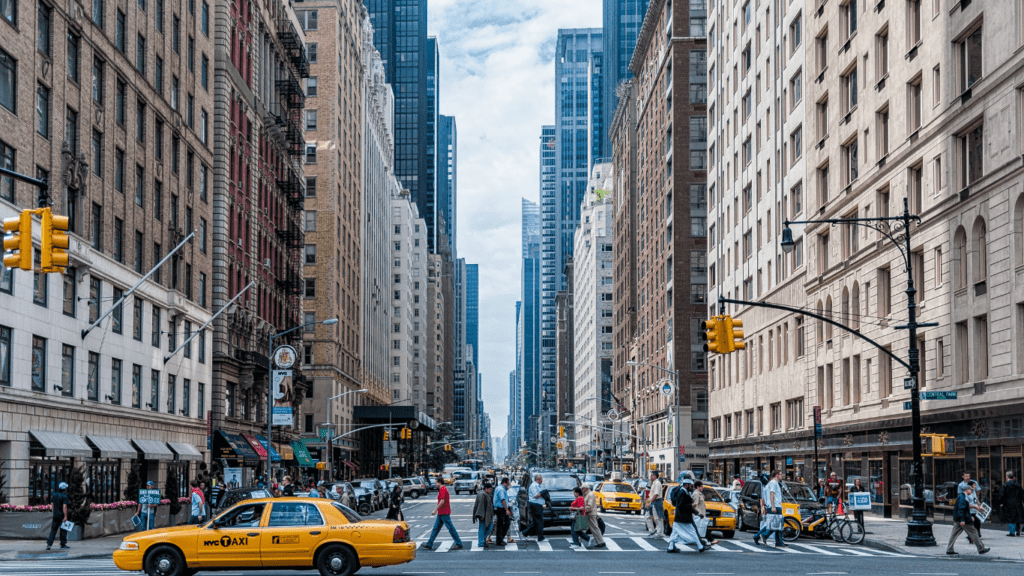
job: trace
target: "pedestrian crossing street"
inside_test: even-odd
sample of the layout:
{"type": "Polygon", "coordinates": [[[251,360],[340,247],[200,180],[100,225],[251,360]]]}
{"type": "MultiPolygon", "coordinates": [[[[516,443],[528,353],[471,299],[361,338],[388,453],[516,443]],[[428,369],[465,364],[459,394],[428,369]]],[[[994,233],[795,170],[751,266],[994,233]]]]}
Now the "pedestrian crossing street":
{"type": "MultiPolygon", "coordinates": [[[[484,548],[476,546],[475,533],[472,538],[463,538],[463,549],[458,551],[450,550],[455,542],[449,538],[435,540],[433,550],[422,549],[429,535],[425,534],[414,540],[420,545],[419,553],[423,554],[453,552],[485,552],[489,553],[508,552],[565,552],[569,553],[646,552],[665,552],[667,548],[667,540],[646,538],[638,536],[605,537],[606,549],[575,550],[570,547],[572,538],[550,536],[540,543],[532,539],[525,541],[521,540],[503,547],[491,546],[484,548]]],[[[912,558],[917,556],[859,547],[834,545],[815,543],[791,542],[788,548],[776,548],[739,540],[723,540],[704,554],[745,553],[771,555],[813,555],[837,557],[897,557],[912,558]]],[[[684,547],[682,552],[696,554],[694,547],[684,547]]]]}

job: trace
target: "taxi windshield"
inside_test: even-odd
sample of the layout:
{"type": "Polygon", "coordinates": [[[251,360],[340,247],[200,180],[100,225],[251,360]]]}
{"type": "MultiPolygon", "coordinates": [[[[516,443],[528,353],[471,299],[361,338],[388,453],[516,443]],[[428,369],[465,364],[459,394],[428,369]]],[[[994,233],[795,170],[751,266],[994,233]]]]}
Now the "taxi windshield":
{"type": "Polygon", "coordinates": [[[552,491],[559,490],[568,490],[570,491],[579,486],[579,482],[575,477],[569,476],[550,476],[543,479],[542,488],[552,491]]]}
{"type": "Polygon", "coordinates": [[[718,491],[713,488],[709,487],[703,487],[703,495],[706,502],[716,502],[720,503],[724,501],[718,491]]]}
{"type": "Polygon", "coordinates": [[[817,502],[810,490],[805,484],[799,483],[789,483],[783,482],[782,484],[786,495],[799,502],[817,502]]]}
{"type": "Polygon", "coordinates": [[[611,493],[621,493],[634,494],[636,493],[632,486],[625,484],[605,484],[602,488],[602,492],[611,493]]]}
{"type": "Polygon", "coordinates": [[[337,502],[332,502],[332,506],[341,512],[350,523],[357,523],[363,521],[363,518],[356,512],[348,507],[341,504],[337,502]]]}

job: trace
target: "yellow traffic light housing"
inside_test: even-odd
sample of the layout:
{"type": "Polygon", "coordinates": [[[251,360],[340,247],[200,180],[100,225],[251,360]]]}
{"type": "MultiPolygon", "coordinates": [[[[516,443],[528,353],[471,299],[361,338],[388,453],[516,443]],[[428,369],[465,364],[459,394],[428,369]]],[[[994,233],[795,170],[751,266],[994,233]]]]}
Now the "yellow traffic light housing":
{"type": "Polygon", "coordinates": [[[701,327],[702,331],[701,338],[706,341],[703,347],[704,352],[721,353],[729,352],[723,348],[723,327],[721,323],[721,316],[715,316],[710,319],[702,322],[701,327]]]}
{"type": "Polygon", "coordinates": [[[31,210],[25,210],[17,217],[4,219],[3,223],[5,236],[4,241],[4,249],[11,254],[4,254],[3,261],[4,267],[17,268],[28,271],[33,269],[31,210]]]}
{"type": "Polygon", "coordinates": [[[559,428],[559,437],[565,437],[564,425],[560,425],[559,428]]]}
{"type": "Polygon", "coordinates": [[[951,436],[943,434],[921,434],[922,446],[922,453],[928,455],[935,455],[942,456],[955,454],[955,438],[951,436]]]}
{"type": "Polygon", "coordinates": [[[69,257],[66,252],[69,246],[69,236],[65,233],[69,228],[69,216],[53,216],[51,208],[46,208],[42,210],[41,223],[41,266],[43,272],[63,272],[69,266],[69,257]]]}
{"type": "Polygon", "coordinates": [[[316,465],[316,469],[321,470],[325,470],[327,467],[326,462],[317,462],[316,465]]]}
{"type": "Polygon", "coordinates": [[[385,430],[384,433],[383,440],[385,441],[389,441],[389,431],[385,430]]]}
{"type": "Polygon", "coordinates": [[[444,447],[444,450],[447,451],[451,451],[452,449],[451,445],[450,444],[446,444],[444,447]]]}
{"type": "Polygon", "coordinates": [[[737,330],[737,328],[742,328],[743,324],[742,320],[734,319],[730,316],[726,315],[724,318],[726,345],[728,348],[728,352],[745,349],[745,344],[743,341],[744,334],[742,330],[737,330]]]}

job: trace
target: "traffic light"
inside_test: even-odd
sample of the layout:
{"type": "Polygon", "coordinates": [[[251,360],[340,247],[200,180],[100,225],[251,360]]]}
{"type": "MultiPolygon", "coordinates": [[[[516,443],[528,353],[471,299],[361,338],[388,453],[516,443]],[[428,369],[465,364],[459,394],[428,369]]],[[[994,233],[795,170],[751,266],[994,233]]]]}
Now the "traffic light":
{"type": "Polygon", "coordinates": [[[706,341],[703,347],[704,352],[721,353],[726,353],[729,351],[724,348],[722,316],[715,316],[710,319],[702,322],[701,327],[702,331],[701,338],[706,341]]]}
{"type": "Polygon", "coordinates": [[[560,425],[559,428],[559,437],[565,437],[564,426],[565,425],[560,425]]]}
{"type": "Polygon", "coordinates": [[[922,453],[933,455],[951,455],[955,453],[955,438],[951,436],[943,434],[921,434],[922,444],[922,453]]]}
{"type": "Polygon", "coordinates": [[[404,440],[407,439],[411,439],[412,435],[410,429],[406,428],[403,427],[400,431],[400,439],[404,440]]]}
{"type": "Polygon", "coordinates": [[[4,249],[11,254],[4,255],[3,262],[4,266],[10,268],[20,268],[24,270],[32,270],[33,266],[32,243],[32,230],[31,211],[23,210],[19,217],[6,218],[3,222],[5,236],[4,241],[4,249]]]}
{"type": "Polygon", "coordinates": [[[735,328],[742,328],[743,324],[742,320],[734,319],[730,316],[726,315],[724,318],[724,330],[728,352],[732,352],[736,350],[745,350],[745,344],[743,341],[744,334],[742,330],[738,330],[735,328]]]}
{"type": "Polygon", "coordinates": [[[444,447],[444,451],[452,451],[452,447],[450,444],[446,444],[444,447]]]}
{"type": "Polygon", "coordinates": [[[41,267],[44,272],[63,272],[69,266],[69,257],[65,251],[69,246],[69,236],[65,233],[69,228],[69,216],[53,216],[51,208],[46,208],[42,210],[41,247],[41,267]]]}
{"type": "Polygon", "coordinates": [[[317,462],[316,465],[316,469],[320,470],[324,470],[328,468],[326,462],[317,462]]]}
{"type": "Polygon", "coordinates": [[[383,440],[385,441],[389,441],[389,431],[385,430],[384,433],[383,440]]]}
{"type": "Polygon", "coordinates": [[[484,441],[481,441],[480,448],[483,449],[485,448],[485,444],[484,441]]]}

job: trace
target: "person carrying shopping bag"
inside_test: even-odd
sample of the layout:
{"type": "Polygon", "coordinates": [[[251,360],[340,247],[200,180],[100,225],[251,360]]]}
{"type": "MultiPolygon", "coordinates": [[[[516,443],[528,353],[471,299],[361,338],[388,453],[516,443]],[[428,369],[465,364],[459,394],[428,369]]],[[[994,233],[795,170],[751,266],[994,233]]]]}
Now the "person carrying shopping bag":
{"type": "Polygon", "coordinates": [[[585,504],[585,511],[590,532],[595,541],[594,548],[605,548],[606,546],[601,532],[599,519],[597,513],[598,509],[597,505],[596,496],[590,488],[589,484],[584,483],[581,488],[585,504]]]}
{"type": "Polygon", "coordinates": [[[571,528],[572,542],[570,548],[576,550],[581,548],[586,548],[590,541],[590,537],[585,533],[589,526],[586,511],[586,505],[582,489],[578,487],[573,489],[575,499],[570,506],[570,510],[576,514],[571,528]]]}
{"type": "Polygon", "coordinates": [[[474,506],[473,519],[473,523],[479,523],[477,545],[480,548],[488,548],[486,540],[493,526],[495,510],[493,506],[493,487],[489,484],[485,484],[483,491],[477,494],[474,506]]]}

